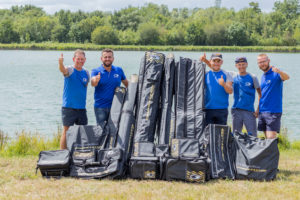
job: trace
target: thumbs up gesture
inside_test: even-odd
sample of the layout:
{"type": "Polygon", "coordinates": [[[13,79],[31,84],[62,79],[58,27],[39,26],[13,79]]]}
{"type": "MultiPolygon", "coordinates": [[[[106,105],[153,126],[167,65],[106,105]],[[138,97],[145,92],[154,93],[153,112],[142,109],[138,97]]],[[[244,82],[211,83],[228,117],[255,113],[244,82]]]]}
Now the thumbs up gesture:
{"type": "Polygon", "coordinates": [[[272,67],[272,71],[278,73],[280,73],[280,70],[278,68],[272,67]]]}
{"type": "Polygon", "coordinates": [[[204,62],[206,61],[206,53],[204,53],[200,58],[201,61],[204,62]]]}
{"type": "Polygon", "coordinates": [[[97,85],[100,80],[101,78],[100,71],[96,77],[95,75],[96,84],[97,82],[97,85]]]}
{"type": "Polygon", "coordinates": [[[63,60],[64,62],[63,53],[61,53],[61,56],[59,58],[59,65],[62,65],[63,67],[63,60]]]}
{"type": "Polygon", "coordinates": [[[225,83],[225,82],[223,78],[223,76],[222,74],[220,79],[218,79],[219,86],[220,85],[224,87],[225,83]]]}

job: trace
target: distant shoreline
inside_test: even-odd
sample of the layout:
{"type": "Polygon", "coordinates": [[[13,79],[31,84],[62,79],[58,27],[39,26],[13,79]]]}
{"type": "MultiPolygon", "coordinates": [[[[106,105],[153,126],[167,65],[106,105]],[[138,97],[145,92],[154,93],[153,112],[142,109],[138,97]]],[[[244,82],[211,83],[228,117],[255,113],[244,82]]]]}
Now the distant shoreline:
{"type": "Polygon", "coordinates": [[[224,52],[266,52],[289,53],[300,53],[300,46],[239,46],[182,46],[170,45],[166,46],[154,45],[147,45],[149,46],[143,45],[98,45],[90,43],[83,44],[81,43],[57,43],[48,42],[44,43],[26,43],[20,44],[16,43],[10,44],[0,44],[0,49],[3,50],[74,50],[79,48],[86,50],[93,50],[98,51],[104,48],[110,48],[117,51],[151,51],[149,50],[158,51],[191,51],[210,52],[210,51],[217,52],[215,51],[224,52]]]}

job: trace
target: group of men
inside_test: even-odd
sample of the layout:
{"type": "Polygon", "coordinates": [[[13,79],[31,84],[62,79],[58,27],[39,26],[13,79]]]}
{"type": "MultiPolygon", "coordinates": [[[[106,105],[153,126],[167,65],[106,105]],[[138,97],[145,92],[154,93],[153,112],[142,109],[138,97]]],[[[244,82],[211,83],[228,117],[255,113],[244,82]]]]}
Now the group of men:
{"type": "MultiPolygon", "coordinates": [[[[60,149],[66,149],[66,133],[70,126],[75,124],[80,125],[87,125],[88,121],[86,111],[86,101],[87,87],[90,80],[89,72],[83,67],[86,60],[85,52],[79,49],[74,52],[73,61],[74,64],[70,66],[65,66],[63,62],[63,53],[59,59],[59,69],[64,76],[63,102],[62,107],[62,113],[63,131],[60,142],[60,149]]],[[[108,117],[114,94],[114,91],[116,87],[120,86],[121,82],[127,87],[128,86],[128,82],[122,68],[112,65],[114,58],[114,52],[110,49],[104,49],[102,52],[101,59],[102,63],[100,67],[93,69],[91,73],[91,85],[95,88],[94,99],[95,101],[94,108],[97,124],[103,127],[108,117]]]]}
{"type": "Polygon", "coordinates": [[[222,69],[223,59],[222,54],[212,54],[210,60],[207,59],[205,54],[199,58],[212,69],[206,73],[205,78],[206,89],[205,98],[206,120],[206,124],[220,124],[227,125],[228,109],[228,104],[229,94],[234,94],[234,102],[231,110],[232,118],[232,130],[241,132],[244,124],[248,133],[254,136],[257,136],[257,130],[265,132],[265,137],[269,139],[276,138],[280,130],[282,110],[282,103],[283,81],[288,80],[290,75],[275,67],[270,65],[270,60],[266,54],[259,54],[257,58],[258,67],[264,72],[261,79],[260,85],[257,78],[254,74],[247,72],[248,63],[246,57],[240,57],[236,58],[235,63],[238,72],[228,72],[222,69]],[[256,110],[254,109],[255,95],[256,91],[258,94],[258,106],[256,110]],[[258,118],[258,126],[256,126],[256,118],[258,118]]]}
{"type": "MultiPolygon", "coordinates": [[[[223,59],[222,54],[212,54],[210,60],[207,60],[205,54],[199,58],[212,69],[205,74],[205,83],[206,87],[205,100],[206,124],[220,124],[227,125],[229,94],[234,93],[234,103],[231,110],[233,123],[232,125],[233,131],[242,131],[243,125],[246,127],[248,134],[257,135],[257,130],[264,131],[266,138],[276,138],[277,134],[280,130],[280,122],[282,111],[282,93],[283,81],[290,79],[288,74],[277,68],[270,65],[270,60],[266,54],[262,54],[258,55],[257,60],[258,66],[264,73],[259,84],[257,77],[246,70],[248,66],[246,57],[240,57],[235,60],[235,65],[239,73],[224,71],[221,67],[223,63],[223,59]],[[254,111],[255,93],[258,92],[259,103],[258,108],[254,111]],[[257,128],[256,123],[257,117],[259,118],[257,128]]],[[[102,62],[101,66],[92,70],[90,79],[89,72],[83,67],[85,63],[86,59],[84,51],[78,49],[74,53],[73,60],[74,64],[70,66],[65,66],[63,62],[63,53],[59,59],[59,69],[64,76],[64,85],[62,111],[63,131],[60,142],[60,149],[66,149],[66,133],[70,126],[75,124],[80,125],[87,125],[88,121],[86,111],[86,97],[88,84],[91,78],[91,85],[95,87],[94,100],[94,108],[97,124],[103,127],[108,118],[115,90],[122,82],[124,86],[128,87],[128,82],[122,68],[112,65],[114,58],[114,52],[110,49],[106,49],[102,50],[101,60],[102,62]]]]}

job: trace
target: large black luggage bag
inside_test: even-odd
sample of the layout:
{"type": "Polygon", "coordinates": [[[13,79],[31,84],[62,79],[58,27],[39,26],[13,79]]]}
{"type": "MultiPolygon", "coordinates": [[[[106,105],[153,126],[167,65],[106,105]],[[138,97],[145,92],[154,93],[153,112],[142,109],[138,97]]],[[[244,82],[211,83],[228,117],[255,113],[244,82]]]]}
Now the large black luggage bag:
{"type": "Polygon", "coordinates": [[[37,162],[37,169],[40,169],[40,171],[43,177],[58,177],[67,176],[69,175],[70,159],[70,154],[68,150],[55,150],[53,151],[41,151],[39,154],[39,158],[37,162]]]}
{"type": "Polygon", "coordinates": [[[229,126],[216,124],[209,124],[206,128],[204,133],[200,139],[200,145],[202,150],[207,153],[211,161],[210,166],[210,172],[211,178],[215,179],[220,178],[224,178],[235,179],[235,167],[234,163],[235,155],[235,149],[234,140],[229,126]]]}
{"type": "Polygon", "coordinates": [[[246,134],[235,132],[234,135],[236,146],[236,173],[237,179],[244,179],[263,180],[267,180],[267,181],[275,179],[278,169],[279,156],[279,152],[277,143],[277,139],[262,139],[246,134]]]}

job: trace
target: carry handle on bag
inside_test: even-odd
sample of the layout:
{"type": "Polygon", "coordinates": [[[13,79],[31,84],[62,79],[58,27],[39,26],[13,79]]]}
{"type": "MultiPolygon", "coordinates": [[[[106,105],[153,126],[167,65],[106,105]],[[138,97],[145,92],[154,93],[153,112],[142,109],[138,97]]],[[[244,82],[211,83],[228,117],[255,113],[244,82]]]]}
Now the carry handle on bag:
{"type": "Polygon", "coordinates": [[[39,154],[39,158],[37,162],[36,173],[39,168],[42,175],[42,176],[47,178],[54,177],[59,178],[63,176],[68,176],[69,174],[70,160],[70,154],[69,150],[55,150],[51,151],[41,151],[39,154]]]}

